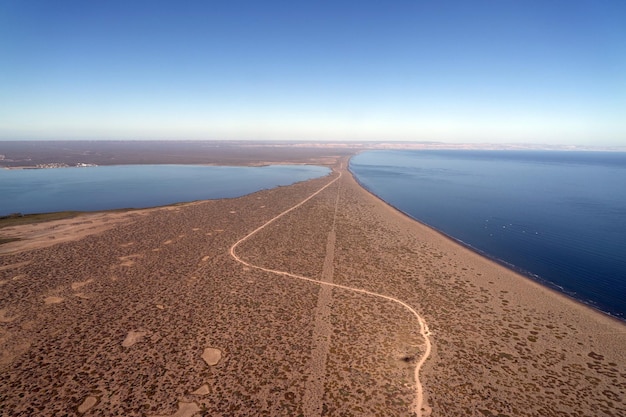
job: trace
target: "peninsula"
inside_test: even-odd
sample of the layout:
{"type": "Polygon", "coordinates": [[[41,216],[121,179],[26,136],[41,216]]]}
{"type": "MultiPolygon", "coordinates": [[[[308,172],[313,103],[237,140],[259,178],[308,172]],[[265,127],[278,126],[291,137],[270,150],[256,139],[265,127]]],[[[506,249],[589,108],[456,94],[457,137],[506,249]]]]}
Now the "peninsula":
{"type": "MultiPolygon", "coordinates": [[[[333,168],[329,176],[231,199],[203,201],[129,212],[87,213],[41,223],[1,227],[2,236],[21,239],[0,245],[0,404],[4,415],[244,416],[248,415],[463,416],[499,416],[626,415],[626,325],[542,286],[475,253],[397,211],[360,187],[346,168],[351,149],[304,150],[294,158],[275,152],[240,162],[257,165],[281,154],[284,162],[313,162],[333,168]]],[[[81,154],[83,162],[102,164],[81,154]]]]}

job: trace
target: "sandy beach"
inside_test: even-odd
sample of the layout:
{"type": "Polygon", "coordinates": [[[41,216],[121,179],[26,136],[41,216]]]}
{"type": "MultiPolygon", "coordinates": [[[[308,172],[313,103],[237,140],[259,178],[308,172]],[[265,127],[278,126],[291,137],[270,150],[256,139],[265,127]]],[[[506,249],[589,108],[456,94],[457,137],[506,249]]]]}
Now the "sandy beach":
{"type": "Polygon", "coordinates": [[[124,213],[97,213],[36,225],[16,226],[2,234],[24,239],[0,245],[0,415],[169,416],[300,416],[626,416],[626,325],[544,287],[473,252],[395,210],[359,186],[346,169],[346,156],[333,163],[334,172],[326,177],[232,199],[199,202],[124,213]]]}

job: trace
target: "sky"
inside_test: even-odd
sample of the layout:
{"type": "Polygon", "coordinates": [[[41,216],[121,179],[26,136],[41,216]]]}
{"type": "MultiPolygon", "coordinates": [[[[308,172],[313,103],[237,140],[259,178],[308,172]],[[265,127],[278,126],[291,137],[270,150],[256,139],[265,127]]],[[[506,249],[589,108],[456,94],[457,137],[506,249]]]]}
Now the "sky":
{"type": "Polygon", "coordinates": [[[207,139],[359,141],[433,141],[455,143],[535,143],[610,146],[626,146],[626,1],[533,0],[453,1],[175,1],[70,1],[4,0],[0,2],[0,140],[57,139],[207,139]]]}

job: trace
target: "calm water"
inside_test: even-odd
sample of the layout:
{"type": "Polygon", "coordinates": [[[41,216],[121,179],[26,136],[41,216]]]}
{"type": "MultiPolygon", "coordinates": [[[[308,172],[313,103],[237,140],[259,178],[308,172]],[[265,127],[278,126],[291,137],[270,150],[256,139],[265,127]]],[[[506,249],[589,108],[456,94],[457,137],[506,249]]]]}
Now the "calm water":
{"type": "Polygon", "coordinates": [[[0,169],[0,216],[18,212],[25,214],[71,210],[88,211],[123,208],[143,208],[204,199],[232,198],[258,191],[327,175],[331,171],[324,167],[299,165],[295,166],[281,165],[261,167],[238,167],[171,165],[122,165],[79,168],[8,170],[0,169]]]}
{"type": "Polygon", "coordinates": [[[350,168],[364,186],[392,205],[413,217],[461,241],[486,255],[504,262],[544,283],[622,319],[626,318],[626,153],[591,152],[497,151],[369,151],[351,158],[350,168]]]}

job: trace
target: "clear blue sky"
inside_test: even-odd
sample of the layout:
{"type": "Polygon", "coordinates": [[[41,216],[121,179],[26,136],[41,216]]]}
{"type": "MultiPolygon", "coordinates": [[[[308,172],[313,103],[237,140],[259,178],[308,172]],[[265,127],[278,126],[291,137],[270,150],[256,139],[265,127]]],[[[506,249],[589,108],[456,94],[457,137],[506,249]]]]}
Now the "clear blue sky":
{"type": "Polygon", "coordinates": [[[407,140],[457,142],[521,142],[559,144],[626,145],[626,1],[540,0],[447,1],[220,1],[184,2],[3,0],[0,4],[0,139],[277,139],[322,140],[407,140]]]}

